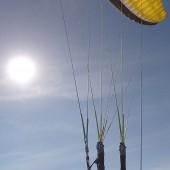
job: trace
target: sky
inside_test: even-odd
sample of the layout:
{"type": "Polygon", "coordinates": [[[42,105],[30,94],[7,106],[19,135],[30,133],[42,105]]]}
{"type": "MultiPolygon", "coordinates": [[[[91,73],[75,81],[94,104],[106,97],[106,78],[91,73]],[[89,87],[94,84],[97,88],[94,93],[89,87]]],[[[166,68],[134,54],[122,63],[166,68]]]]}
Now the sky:
{"type": "MultiPolygon", "coordinates": [[[[142,85],[143,145],[143,160],[142,164],[144,170],[170,170],[169,158],[170,154],[169,149],[170,137],[169,133],[170,125],[170,106],[169,102],[170,96],[169,86],[170,40],[169,30],[170,26],[169,18],[170,8],[170,2],[163,0],[164,6],[167,12],[167,18],[155,26],[142,26],[121,15],[118,10],[109,4],[107,0],[81,0],[77,2],[73,0],[62,0],[62,4],[66,27],[65,27],[59,0],[0,0],[0,112],[0,170],[63,170],[67,169],[74,170],[86,169],[83,134],[72,69],[70,58],[72,58],[82,113],[86,122],[87,109],[88,81],[87,65],[89,64],[89,71],[97,114],[104,113],[109,104],[108,123],[114,117],[111,127],[104,141],[105,149],[105,170],[120,169],[119,154],[119,134],[117,114],[115,112],[115,99],[113,95],[113,87],[111,83],[111,74],[114,73],[116,92],[120,108],[121,110],[121,84],[123,84],[124,97],[123,108],[127,125],[126,141],[127,151],[127,169],[135,170],[140,169],[140,145],[141,83],[141,69],[140,64],[142,60],[142,85]],[[35,63],[37,72],[33,80],[25,85],[18,84],[10,79],[6,72],[6,66],[10,59],[19,55],[28,57],[35,63]],[[123,75],[121,71],[121,39],[122,41],[123,67],[123,75]],[[114,67],[114,71],[110,72],[110,66],[114,67]],[[109,93],[112,97],[108,103],[109,93]],[[111,85],[111,94],[109,91],[111,85]],[[67,42],[66,32],[68,36],[67,42]]],[[[90,162],[94,161],[96,157],[97,132],[91,96],[89,91],[89,138],[90,162]]],[[[95,164],[91,170],[96,169],[95,164]]]]}

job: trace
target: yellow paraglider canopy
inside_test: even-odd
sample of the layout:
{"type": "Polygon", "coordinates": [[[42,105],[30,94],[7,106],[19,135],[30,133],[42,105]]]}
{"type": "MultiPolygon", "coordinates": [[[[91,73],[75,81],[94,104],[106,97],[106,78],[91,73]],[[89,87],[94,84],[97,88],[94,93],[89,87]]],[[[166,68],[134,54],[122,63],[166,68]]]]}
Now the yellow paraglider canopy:
{"type": "Polygon", "coordinates": [[[146,25],[154,25],[162,21],[166,16],[166,12],[163,5],[162,0],[108,0],[128,17],[133,20],[139,23],[146,25]]]}

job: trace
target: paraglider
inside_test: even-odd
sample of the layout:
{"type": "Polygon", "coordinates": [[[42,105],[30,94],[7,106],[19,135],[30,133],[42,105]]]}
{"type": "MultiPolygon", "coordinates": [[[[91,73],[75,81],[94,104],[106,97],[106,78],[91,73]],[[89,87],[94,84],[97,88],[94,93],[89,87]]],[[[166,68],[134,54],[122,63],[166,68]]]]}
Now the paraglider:
{"type": "MultiPolygon", "coordinates": [[[[97,114],[95,107],[92,88],[91,86],[91,82],[89,72],[89,68],[87,68],[88,76],[88,93],[91,93],[92,99],[92,104],[94,108],[94,113],[96,122],[98,138],[97,147],[96,145],[97,153],[97,157],[94,162],[90,165],[89,151],[88,144],[88,111],[87,113],[87,117],[86,124],[85,124],[80,103],[79,95],[76,78],[74,67],[74,65],[71,53],[70,45],[66,23],[63,9],[62,5],[62,1],[60,0],[60,4],[62,13],[62,17],[64,25],[67,43],[72,70],[74,83],[76,91],[77,100],[79,108],[83,132],[85,148],[86,156],[86,162],[87,170],[91,170],[92,167],[94,163],[97,165],[97,170],[105,170],[104,159],[104,146],[103,142],[108,131],[109,130],[112,123],[112,119],[108,125],[108,114],[107,112],[103,118],[102,108],[101,112],[99,120],[97,114]]],[[[164,8],[161,0],[108,0],[112,5],[116,7],[119,11],[132,20],[138,23],[145,25],[154,25],[162,21],[166,16],[166,12],[164,8]]],[[[121,170],[126,170],[126,144],[125,146],[126,135],[125,118],[123,108],[122,106],[122,112],[119,108],[119,104],[116,95],[116,89],[114,83],[114,78],[112,68],[111,70],[112,74],[112,78],[113,88],[116,104],[116,109],[118,117],[119,130],[120,138],[120,146],[119,144],[120,158],[121,170]]],[[[82,38],[85,57],[87,57],[87,62],[88,60],[86,49],[84,45],[84,39],[82,38]]],[[[121,101],[123,104],[123,96],[124,94],[122,92],[122,101],[121,101]]],[[[81,25],[81,23],[79,20],[79,25],[81,25]]],[[[87,63],[87,66],[89,66],[89,63],[87,63]]],[[[102,7],[102,3],[101,1],[101,5],[102,7]]]]}

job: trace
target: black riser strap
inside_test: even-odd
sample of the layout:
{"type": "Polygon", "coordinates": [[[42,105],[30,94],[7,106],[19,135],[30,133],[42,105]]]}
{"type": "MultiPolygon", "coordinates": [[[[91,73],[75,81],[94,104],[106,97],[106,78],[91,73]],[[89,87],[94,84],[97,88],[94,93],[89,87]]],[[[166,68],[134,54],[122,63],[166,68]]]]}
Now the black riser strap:
{"type": "Polygon", "coordinates": [[[96,162],[97,166],[97,170],[105,170],[104,161],[104,146],[102,142],[98,142],[96,147],[97,149],[97,158],[96,162]]]}
{"type": "Polygon", "coordinates": [[[120,158],[121,170],[126,170],[126,146],[122,143],[121,142],[119,148],[120,154],[120,158]]]}

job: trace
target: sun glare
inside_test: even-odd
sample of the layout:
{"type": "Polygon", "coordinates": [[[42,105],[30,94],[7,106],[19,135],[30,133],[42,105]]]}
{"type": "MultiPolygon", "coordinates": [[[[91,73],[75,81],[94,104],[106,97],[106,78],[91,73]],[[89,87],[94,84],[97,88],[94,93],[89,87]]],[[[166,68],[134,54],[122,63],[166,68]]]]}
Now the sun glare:
{"type": "Polygon", "coordinates": [[[26,84],[30,82],[33,78],[35,74],[35,66],[33,62],[27,58],[25,57],[17,57],[12,59],[11,59],[8,64],[7,67],[7,73],[11,79],[20,84],[26,84]]]}

